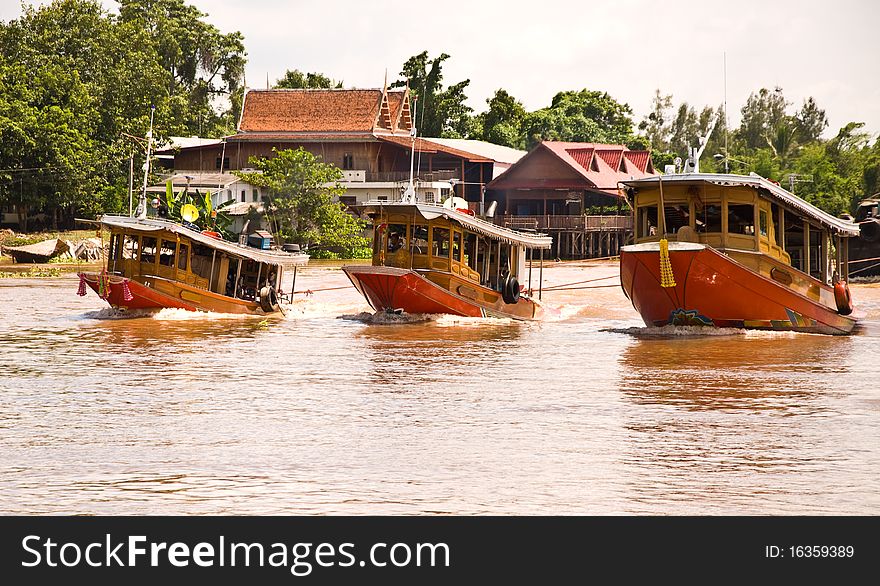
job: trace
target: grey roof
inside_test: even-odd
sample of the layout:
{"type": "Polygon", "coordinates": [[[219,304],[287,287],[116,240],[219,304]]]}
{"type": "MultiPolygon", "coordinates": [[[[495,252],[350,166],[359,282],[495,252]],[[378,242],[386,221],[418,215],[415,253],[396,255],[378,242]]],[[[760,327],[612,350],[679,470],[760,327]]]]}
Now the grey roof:
{"type": "Polygon", "coordinates": [[[499,163],[514,164],[528,152],[484,141],[468,139],[434,138],[424,137],[420,137],[423,141],[432,142],[444,146],[467,152],[472,154],[487,158],[499,163]]]}
{"type": "Polygon", "coordinates": [[[622,181],[623,184],[634,187],[662,182],[666,184],[691,184],[710,183],[722,186],[746,186],[761,190],[769,197],[789,206],[798,212],[838,234],[845,236],[858,236],[860,232],[858,226],[852,222],[834,216],[820,209],[774,183],[755,174],[747,176],[728,174],[694,173],[684,173],[659,176],[633,180],[622,181]]]}
{"type": "Polygon", "coordinates": [[[522,232],[502,227],[487,221],[453,209],[437,205],[418,203],[414,204],[397,202],[391,203],[375,201],[351,207],[364,213],[371,214],[392,213],[417,214],[426,220],[442,217],[458,223],[477,233],[511,244],[523,246],[527,248],[550,249],[552,245],[552,237],[543,234],[522,232]]]}
{"type": "Polygon", "coordinates": [[[259,262],[283,266],[303,265],[309,261],[309,255],[302,253],[289,253],[280,251],[264,250],[241,245],[211,237],[172,221],[154,218],[141,219],[125,216],[119,216],[103,215],[100,220],[103,225],[141,232],[157,232],[164,231],[182,235],[194,241],[214,249],[222,251],[234,256],[246,258],[259,262]]]}

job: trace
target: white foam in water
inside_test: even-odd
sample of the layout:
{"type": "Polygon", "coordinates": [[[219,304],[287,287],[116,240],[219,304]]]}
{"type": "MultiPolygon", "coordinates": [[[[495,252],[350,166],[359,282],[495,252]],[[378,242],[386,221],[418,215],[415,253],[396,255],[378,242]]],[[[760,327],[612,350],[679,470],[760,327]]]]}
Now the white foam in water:
{"type": "Polygon", "coordinates": [[[194,311],[176,308],[164,308],[152,315],[152,319],[168,321],[204,320],[205,319],[215,320],[224,319],[238,319],[254,317],[266,317],[264,316],[256,316],[248,314],[236,314],[194,311]]]}
{"type": "Polygon", "coordinates": [[[349,303],[336,303],[321,301],[311,298],[295,299],[291,304],[282,304],[282,309],[286,318],[291,319],[304,319],[324,317],[336,317],[346,312],[356,311],[362,306],[354,306],[349,303]]]}
{"type": "Polygon", "coordinates": [[[467,317],[444,314],[437,317],[435,324],[442,327],[458,327],[465,326],[476,327],[488,325],[505,325],[514,323],[514,320],[510,318],[488,317],[467,317]]]}

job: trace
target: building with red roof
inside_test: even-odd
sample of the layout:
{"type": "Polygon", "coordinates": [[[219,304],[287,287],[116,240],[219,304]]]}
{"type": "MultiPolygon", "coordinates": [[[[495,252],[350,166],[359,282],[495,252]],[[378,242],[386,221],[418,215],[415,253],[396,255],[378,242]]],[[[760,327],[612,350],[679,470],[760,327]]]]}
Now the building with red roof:
{"type": "MultiPolygon", "coordinates": [[[[251,168],[251,157],[271,157],[274,150],[302,148],[343,169],[347,194],[342,200],[348,204],[374,199],[396,199],[408,183],[412,150],[415,145],[415,177],[417,195],[426,200],[438,201],[452,193],[468,200],[478,207],[484,187],[500,169],[509,166],[514,160],[500,162],[485,154],[478,140],[470,151],[469,141],[459,141],[453,145],[446,141],[412,137],[413,113],[409,90],[382,89],[251,89],[245,93],[240,122],[236,133],[216,143],[179,149],[175,154],[174,167],[178,174],[217,173],[251,168]]],[[[251,188],[243,189],[241,197],[250,200],[251,188]]],[[[239,193],[220,194],[219,200],[231,196],[238,199],[239,193]]]]}
{"type": "Polygon", "coordinates": [[[498,222],[511,227],[543,230],[553,234],[557,256],[583,257],[615,254],[631,228],[631,220],[626,203],[618,189],[618,182],[651,176],[656,174],[648,151],[630,149],[623,145],[549,141],[545,140],[487,185],[487,199],[497,201],[498,222]]]}

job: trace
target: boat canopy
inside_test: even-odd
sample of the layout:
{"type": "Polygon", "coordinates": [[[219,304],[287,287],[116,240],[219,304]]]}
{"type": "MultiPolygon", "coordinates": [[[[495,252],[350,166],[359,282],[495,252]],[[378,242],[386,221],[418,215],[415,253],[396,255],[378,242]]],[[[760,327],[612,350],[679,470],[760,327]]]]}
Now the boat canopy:
{"type": "Polygon", "coordinates": [[[661,179],[664,184],[687,185],[696,185],[704,183],[709,183],[721,186],[743,186],[755,188],[767,197],[792,208],[801,214],[817,222],[834,233],[843,236],[859,236],[859,226],[850,221],[835,217],[823,211],[776,184],[764,178],[754,174],[748,176],[728,174],[686,173],[665,175],[661,177],[654,177],[625,181],[621,183],[634,188],[657,184],[661,179]]]}
{"type": "Polygon", "coordinates": [[[250,259],[258,262],[285,267],[305,264],[308,260],[308,255],[258,249],[223,240],[206,235],[175,222],[154,218],[141,219],[125,216],[103,215],[99,222],[106,226],[145,233],[166,231],[183,236],[210,248],[218,250],[234,256],[250,259]]]}
{"type": "Polygon", "coordinates": [[[522,246],[528,249],[550,249],[552,245],[552,237],[538,233],[532,234],[508,229],[457,210],[441,206],[421,203],[390,203],[379,201],[365,203],[351,207],[362,213],[372,216],[388,214],[419,215],[426,221],[442,218],[458,223],[470,230],[488,237],[508,244],[522,246]]]}

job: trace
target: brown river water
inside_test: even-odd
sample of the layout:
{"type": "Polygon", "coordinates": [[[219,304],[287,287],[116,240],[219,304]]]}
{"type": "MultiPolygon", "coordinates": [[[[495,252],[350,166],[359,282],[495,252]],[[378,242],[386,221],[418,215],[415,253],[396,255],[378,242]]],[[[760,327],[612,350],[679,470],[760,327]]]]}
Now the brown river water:
{"type": "MultiPolygon", "coordinates": [[[[853,286],[860,326],[852,337],[731,331],[659,331],[646,329],[618,286],[546,292],[543,301],[559,315],[539,323],[450,317],[410,322],[369,318],[367,305],[349,285],[337,266],[314,263],[299,272],[297,288],[317,291],[309,297],[299,295],[284,317],[240,317],[165,310],[152,317],[115,320],[94,293],[78,298],[75,274],[54,279],[0,279],[0,514],[724,514],[880,514],[880,285],[853,286]]],[[[611,276],[588,285],[616,285],[614,262],[550,263],[544,272],[545,287],[611,276]]]]}

